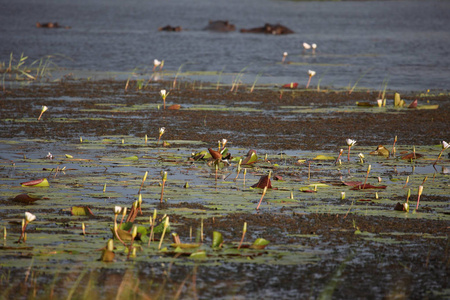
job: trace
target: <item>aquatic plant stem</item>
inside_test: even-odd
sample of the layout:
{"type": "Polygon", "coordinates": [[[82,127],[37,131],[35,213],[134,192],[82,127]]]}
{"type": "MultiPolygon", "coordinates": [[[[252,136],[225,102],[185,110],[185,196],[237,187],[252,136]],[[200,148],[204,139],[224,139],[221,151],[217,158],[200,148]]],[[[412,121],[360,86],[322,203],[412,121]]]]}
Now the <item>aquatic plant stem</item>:
{"type": "Polygon", "coordinates": [[[257,210],[259,210],[259,208],[265,195],[267,191],[267,186],[265,186],[260,200],[256,209],[257,210]]]}
{"type": "Polygon", "coordinates": [[[438,158],[436,160],[433,164],[433,166],[437,164],[438,161],[441,157],[445,149],[442,149],[439,154],[438,158]]]}
{"type": "Polygon", "coordinates": [[[308,88],[312,77],[310,74],[309,77],[306,87],[307,90],[308,88]]]}
{"type": "Polygon", "coordinates": [[[162,243],[165,235],[165,233],[169,224],[169,217],[167,216],[165,220],[163,232],[162,234],[158,248],[159,251],[161,248],[162,243]]]}
{"type": "Polygon", "coordinates": [[[371,169],[371,165],[369,165],[367,171],[365,181],[363,186],[363,190],[364,189],[367,182],[368,177],[371,169]]]}
{"type": "Polygon", "coordinates": [[[338,157],[335,162],[335,164],[336,166],[343,152],[343,149],[340,149],[340,151],[338,157]]]}
{"type": "Polygon", "coordinates": [[[419,206],[420,198],[423,192],[423,185],[421,185],[420,187],[419,185],[418,194],[418,198],[416,206],[416,210],[417,210],[419,206]]]}
{"type": "Polygon", "coordinates": [[[349,144],[348,149],[348,161],[350,161],[350,153],[351,147],[349,144]]]}
{"type": "Polygon", "coordinates": [[[142,182],[140,188],[138,192],[139,195],[141,191],[141,189],[142,189],[147,177],[148,173],[148,172],[147,170],[142,180],[142,182]]]}
{"type": "Polygon", "coordinates": [[[161,195],[160,200],[161,205],[163,202],[163,196],[164,192],[165,180],[163,180],[162,183],[161,195]]]}
{"type": "Polygon", "coordinates": [[[244,240],[247,229],[247,222],[244,222],[243,232],[239,245],[237,249],[239,250],[241,248],[243,241],[244,240]]]}

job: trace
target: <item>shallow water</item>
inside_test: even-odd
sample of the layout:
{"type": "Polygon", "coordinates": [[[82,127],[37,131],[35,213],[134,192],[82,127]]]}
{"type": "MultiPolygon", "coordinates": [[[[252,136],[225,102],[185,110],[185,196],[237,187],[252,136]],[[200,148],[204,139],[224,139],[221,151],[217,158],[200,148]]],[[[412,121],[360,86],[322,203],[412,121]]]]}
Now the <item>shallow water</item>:
{"type": "MultiPolygon", "coordinates": [[[[206,71],[236,73],[247,67],[242,82],[253,83],[257,74],[264,73],[258,80],[258,84],[268,83],[275,84],[298,82],[301,86],[306,84],[308,68],[318,72],[311,82],[314,87],[320,81],[320,86],[351,87],[359,80],[357,87],[381,88],[384,79],[389,79],[387,89],[406,90],[449,89],[450,63],[448,59],[450,46],[450,20],[446,15],[450,8],[450,3],[446,1],[403,1],[321,2],[251,0],[247,1],[177,1],[173,0],[139,1],[102,0],[98,1],[34,1],[28,0],[4,1],[0,13],[0,61],[7,62],[12,51],[17,59],[21,52],[29,56],[30,62],[43,56],[57,53],[69,58],[54,59],[58,66],[68,68],[67,73],[74,70],[83,71],[131,71],[135,68],[152,68],[154,57],[165,61],[165,69],[175,71],[184,63],[182,71],[206,71]],[[280,36],[232,33],[218,33],[201,31],[209,20],[226,19],[235,24],[237,29],[263,26],[264,23],[280,23],[292,29],[296,34],[280,36]],[[70,29],[41,29],[34,27],[36,22],[56,22],[73,27],[70,29]],[[158,27],[167,25],[180,25],[187,30],[179,33],[159,32],[158,27]],[[316,43],[318,47],[316,54],[302,52],[302,42],[316,43]],[[280,65],[282,55],[285,51],[289,53],[287,59],[291,64],[280,65]]],[[[210,74],[191,78],[217,82],[219,76],[210,74]]],[[[223,83],[231,85],[232,76],[223,76],[223,83]]]]}

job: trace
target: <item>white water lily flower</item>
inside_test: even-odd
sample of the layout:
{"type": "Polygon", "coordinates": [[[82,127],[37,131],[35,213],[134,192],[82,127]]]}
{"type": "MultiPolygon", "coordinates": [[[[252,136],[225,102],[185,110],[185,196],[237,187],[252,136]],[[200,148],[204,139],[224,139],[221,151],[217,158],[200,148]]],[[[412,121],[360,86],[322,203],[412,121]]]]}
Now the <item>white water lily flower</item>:
{"type": "Polygon", "coordinates": [[[444,150],[450,147],[450,144],[445,141],[442,141],[442,147],[444,150]]]}
{"type": "Polygon", "coordinates": [[[49,152],[48,151],[48,155],[45,157],[51,160],[53,159],[53,155],[49,152]]]}
{"type": "Polygon", "coordinates": [[[315,76],[316,72],[312,70],[308,70],[308,75],[311,77],[315,76]]]}
{"type": "Polygon", "coordinates": [[[312,49],[316,49],[317,47],[318,46],[314,43],[310,46],[312,46],[312,49]]]}
{"type": "Polygon", "coordinates": [[[36,216],[29,212],[25,212],[25,219],[27,223],[29,223],[35,220],[36,218],[36,216]]]}
{"type": "Polygon", "coordinates": [[[42,113],[48,110],[48,107],[46,106],[42,106],[41,111],[42,113]]]}
{"type": "Polygon", "coordinates": [[[157,60],[159,59],[154,59],[154,66],[157,67],[161,65],[161,61],[157,60]]]}
{"type": "Polygon", "coordinates": [[[349,147],[350,145],[350,147],[355,145],[356,144],[356,140],[350,139],[346,139],[346,142],[349,147]]]}
{"type": "Polygon", "coordinates": [[[286,57],[288,54],[288,52],[284,52],[283,55],[284,56],[286,57]]]}
{"type": "Polygon", "coordinates": [[[159,133],[161,137],[165,132],[165,127],[161,127],[159,130],[159,133]]]}
{"type": "Polygon", "coordinates": [[[364,157],[365,156],[361,153],[360,152],[358,156],[363,159],[364,157]]]}
{"type": "Polygon", "coordinates": [[[222,147],[226,147],[225,146],[227,142],[227,139],[223,139],[221,140],[222,146],[222,147]]]}
{"type": "Polygon", "coordinates": [[[123,209],[119,206],[115,206],[114,211],[115,214],[120,214],[120,213],[122,210],[123,209]]]}
{"type": "Polygon", "coordinates": [[[165,98],[167,95],[167,91],[164,89],[160,91],[160,94],[162,98],[165,98]]]}
{"type": "Polygon", "coordinates": [[[304,49],[308,50],[309,49],[311,48],[311,45],[305,42],[303,44],[304,49]]]}

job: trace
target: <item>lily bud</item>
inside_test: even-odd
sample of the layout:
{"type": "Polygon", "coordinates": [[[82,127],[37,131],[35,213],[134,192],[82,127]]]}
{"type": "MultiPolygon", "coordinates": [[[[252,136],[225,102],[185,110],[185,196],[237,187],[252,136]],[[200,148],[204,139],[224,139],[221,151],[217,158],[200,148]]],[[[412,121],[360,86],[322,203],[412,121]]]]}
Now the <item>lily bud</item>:
{"type": "Polygon", "coordinates": [[[136,238],[137,234],[137,226],[134,226],[132,232],[132,239],[134,240],[136,238]]]}

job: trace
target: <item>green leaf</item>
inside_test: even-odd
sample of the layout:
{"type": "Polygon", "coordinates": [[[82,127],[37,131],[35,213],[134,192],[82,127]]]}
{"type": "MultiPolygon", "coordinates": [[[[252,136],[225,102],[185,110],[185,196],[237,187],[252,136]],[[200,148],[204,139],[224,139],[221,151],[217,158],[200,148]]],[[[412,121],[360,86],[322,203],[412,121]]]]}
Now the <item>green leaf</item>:
{"type": "Polygon", "coordinates": [[[319,155],[315,157],[314,160],[334,160],[335,158],[331,156],[321,155],[319,155]]]}
{"type": "Polygon", "coordinates": [[[198,251],[200,252],[195,252],[190,255],[190,258],[195,259],[205,259],[207,256],[205,251],[198,251]]]}
{"type": "Polygon", "coordinates": [[[270,242],[262,238],[257,238],[259,239],[256,239],[252,246],[251,247],[251,248],[258,249],[264,249],[270,242]]]}
{"type": "Polygon", "coordinates": [[[138,160],[139,159],[138,156],[134,155],[135,156],[132,156],[124,158],[126,160],[138,160]]]}
{"type": "MultiPolygon", "coordinates": [[[[162,234],[163,230],[164,230],[164,226],[165,218],[161,221],[161,223],[154,227],[154,233],[157,234],[162,234]]],[[[169,225],[166,230],[166,234],[171,232],[171,227],[169,222],[169,225]]]]}
{"type": "Polygon", "coordinates": [[[214,231],[213,234],[212,248],[216,248],[221,247],[221,245],[223,242],[223,237],[221,233],[216,231],[214,231]]]}
{"type": "Polygon", "coordinates": [[[85,206],[81,207],[77,206],[73,206],[71,210],[71,214],[74,216],[94,216],[93,212],[91,211],[89,207],[85,206]]]}
{"type": "Polygon", "coordinates": [[[124,222],[126,223],[122,223],[119,227],[119,229],[126,231],[128,231],[132,228],[133,224],[133,222],[124,222]]]}

